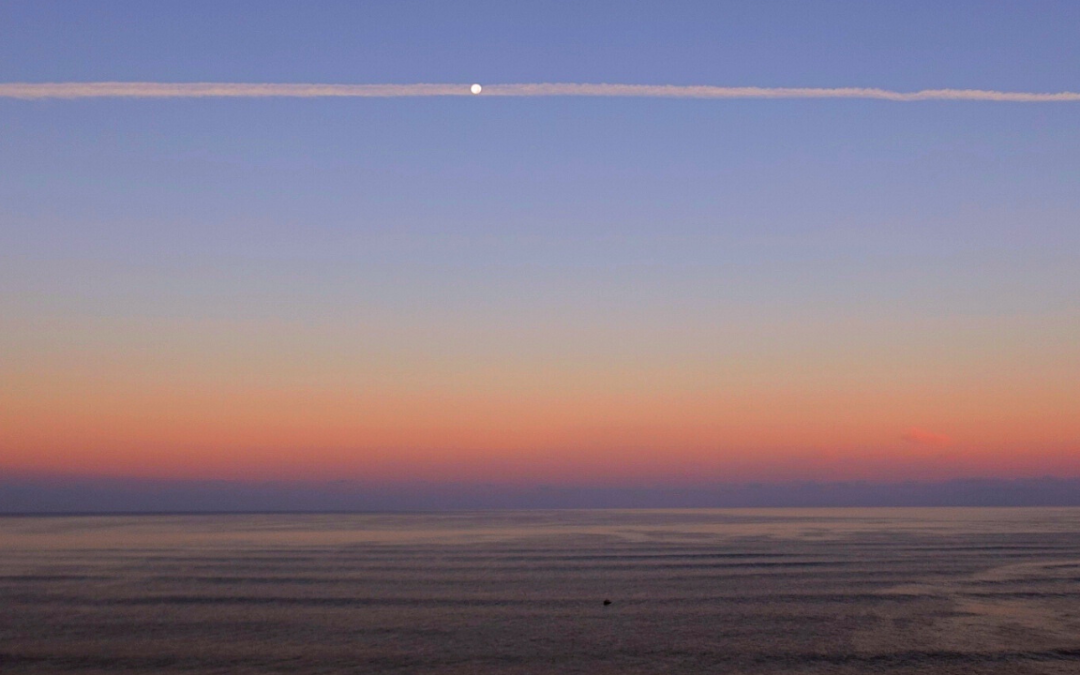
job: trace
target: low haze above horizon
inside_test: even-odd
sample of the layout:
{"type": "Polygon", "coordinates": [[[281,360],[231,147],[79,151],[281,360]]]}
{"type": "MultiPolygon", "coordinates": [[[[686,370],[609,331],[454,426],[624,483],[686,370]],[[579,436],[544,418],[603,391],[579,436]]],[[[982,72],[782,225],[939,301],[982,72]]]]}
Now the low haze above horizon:
{"type": "Polygon", "coordinates": [[[0,481],[89,481],[141,491],[148,481],[300,481],[311,487],[339,480],[424,493],[418,486],[495,485],[506,503],[543,485],[555,490],[793,483],[1003,481],[1070,480],[1080,478],[1080,75],[1080,5],[1070,2],[434,2],[69,2],[10,0],[0,5],[0,481]]]}

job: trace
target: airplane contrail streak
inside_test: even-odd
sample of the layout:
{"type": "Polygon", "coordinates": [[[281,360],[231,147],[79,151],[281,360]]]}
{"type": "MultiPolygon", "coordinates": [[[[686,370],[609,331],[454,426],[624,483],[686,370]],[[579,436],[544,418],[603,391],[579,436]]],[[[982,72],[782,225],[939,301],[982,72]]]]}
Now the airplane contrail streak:
{"type": "Polygon", "coordinates": [[[1080,102],[1080,92],[1043,93],[964,89],[934,89],[906,92],[869,88],[724,87],[720,86],[559,83],[512,84],[484,84],[481,94],[472,94],[469,84],[328,84],[306,83],[173,83],[151,82],[57,82],[53,83],[0,83],[0,98],[30,100],[104,98],[271,98],[372,97],[376,98],[449,96],[554,97],[560,96],[689,98],[706,99],[871,99],[901,102],[926,101],[976,101],[1033,103],[1056,102],[1080,102]]]}

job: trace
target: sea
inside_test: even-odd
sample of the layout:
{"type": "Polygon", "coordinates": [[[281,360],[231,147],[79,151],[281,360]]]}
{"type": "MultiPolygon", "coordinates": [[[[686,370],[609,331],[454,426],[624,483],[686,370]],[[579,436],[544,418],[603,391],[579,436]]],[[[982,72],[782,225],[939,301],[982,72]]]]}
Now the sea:
{"type": "Polygon", "coordinates": [[[1080,674],[1080,509],[911,509],[490,511],[433,513],[74,516],[0,517],[0,673],[226,673],[633,674],[637,673],[1056,674],[1080,674]]]}

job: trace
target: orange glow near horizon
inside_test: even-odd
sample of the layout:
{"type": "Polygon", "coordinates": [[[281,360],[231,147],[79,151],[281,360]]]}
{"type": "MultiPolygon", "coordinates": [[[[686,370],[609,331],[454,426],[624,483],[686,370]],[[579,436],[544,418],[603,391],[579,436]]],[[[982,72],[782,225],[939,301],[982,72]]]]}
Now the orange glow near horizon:
{"type": "Polygon", "coordinates": [[[247,479],[476,481],[615,484],[814,480],[911,480],[969,477],[1080,476],[1080,364],[1072,315],[961,317],[892,316],[876,310],[767,313],[733,310],[708,318],[694,308],[656,302],[629,312],[607,308],[591,312],[568,301],[567,305],[476,310],[470,305],[424,311],[422,317],[363,309],[335,314],[316,304],[288,320],[263,316],[235,319],[60,316],[6,316],[0,377],[0,473],[19,474],[247,479]]]}
{"type": "Polygon", "coordinates": [[[1080,431],[1066,409],[1076,388],[1041,391],[1022,400],[991,390],[898,388],[886,393],[851,385],[818,391],[811,386],[667,389],[660,382],[650,391],[579,386],[561,391],[553,385],[526,391],[503,386],[466,390],[382,388],[372,392],[348,388],[219,386],[215,389],[99,381],[93,390],[64,381],[37,388],[36,396],[4,394],[3,455],[0,466],[5,472],[174,478],[419,480],[599,483],[872,479],[893,480],[995,476],[1080,475],[1080,431]]]}

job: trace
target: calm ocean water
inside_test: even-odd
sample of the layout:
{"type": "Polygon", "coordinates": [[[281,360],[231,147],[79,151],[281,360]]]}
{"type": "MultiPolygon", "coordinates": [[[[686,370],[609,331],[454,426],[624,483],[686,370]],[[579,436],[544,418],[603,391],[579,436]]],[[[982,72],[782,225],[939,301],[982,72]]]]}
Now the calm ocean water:
{"type": "Polygon", "coordinates": [[[811,510],[575,511],[488,512],[411,515],[268,515],[0,518],[0,673],[921,673],[1080,673],[1080,509],[817,509],[811,510]]]}

